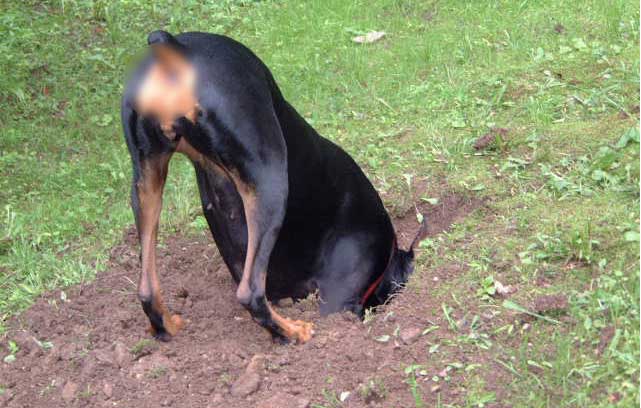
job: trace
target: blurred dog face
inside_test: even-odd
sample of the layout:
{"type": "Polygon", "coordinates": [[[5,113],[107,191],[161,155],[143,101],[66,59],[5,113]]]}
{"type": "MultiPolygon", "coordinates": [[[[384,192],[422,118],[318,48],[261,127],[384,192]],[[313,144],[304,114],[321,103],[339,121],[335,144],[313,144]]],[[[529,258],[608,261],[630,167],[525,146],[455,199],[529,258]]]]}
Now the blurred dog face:
{"type": "Polygon", "coordinates": [[[176,51],[164,45],[153,46],[154,59],[148,70],[136,95],[136,110],[143,116],[155,118],[159,123],[161,128],[167,137],[174,139],[175,135],[172,126],[176,119],[184,117],[195,123],[198,107],[195,89],[196,76],[194,67],[185,57],[176,51]]]}

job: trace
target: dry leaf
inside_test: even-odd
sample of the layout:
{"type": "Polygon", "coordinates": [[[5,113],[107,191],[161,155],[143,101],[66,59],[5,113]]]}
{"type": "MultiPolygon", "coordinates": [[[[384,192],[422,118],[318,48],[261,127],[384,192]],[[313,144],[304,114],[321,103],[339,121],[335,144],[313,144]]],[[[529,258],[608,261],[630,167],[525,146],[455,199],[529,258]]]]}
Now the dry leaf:
{"type": "Polygon", "coordinates": [[[358,36],[353,38],[352,40],[357,43],[372,43],[377,41],[381,39],[385,36],[385,32],[379,31],[371,31],[364,35],[358,36]]]}

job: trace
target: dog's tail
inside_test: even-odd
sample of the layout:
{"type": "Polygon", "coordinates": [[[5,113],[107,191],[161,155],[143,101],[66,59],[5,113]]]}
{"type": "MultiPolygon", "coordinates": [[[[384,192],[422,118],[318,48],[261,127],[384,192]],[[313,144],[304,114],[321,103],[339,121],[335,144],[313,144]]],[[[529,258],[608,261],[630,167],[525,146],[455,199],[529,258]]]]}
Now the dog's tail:
{"type": "Polygon", "coordinates": [[[370,287],[363,297],[363,310],[383,304],[402,287],[404,286],[414,269],[414,248],[427,236],[427,221],[424,216],[420,226],[408,250],[398,249],[395,242],[392,255],[385,271],[377,281],[370,287]]]}

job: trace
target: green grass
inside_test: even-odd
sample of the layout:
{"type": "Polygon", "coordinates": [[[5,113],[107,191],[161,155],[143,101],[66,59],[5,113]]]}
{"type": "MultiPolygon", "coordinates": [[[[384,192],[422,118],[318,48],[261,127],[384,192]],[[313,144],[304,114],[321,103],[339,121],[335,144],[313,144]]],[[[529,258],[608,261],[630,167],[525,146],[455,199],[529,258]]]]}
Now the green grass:
{"type": "MultiPolygon", "coordinates": [[[[126,71],[144,48],[146,33],[161,27],[173,32],[197,30],[225,33],[247,44],[269,65],[286,96],[321,133],[345,147],[364,168],[393,212],[407,197],[407,179],[427,177],[429,182],[488,198],[494,221],[477,214],[447,236],[454,243],[441,262],[458,262],[470,268],[451,288],[459,299],[470,296],[461,283],[477,282],[480,289],[488,275],[519,288],[512,301],[524,305],[538,294],[565,293],[569,298],[568,317],[559,327],[536,319],[516,347],[513,335],[501,334],[491,349],[518,374],[507,386],[511,405],[527,407],[565,407],[635,405],[639,403],[639,152],[638,135],[639,71],[639,8],[629,1],[418,1],[408,0],[277,2],[266,1],[170,2],[47,1],[4,2],[0,19],[0,205],[2,213],[0,244],[0,316],[2,320],[25,307],[42,291],[88,280],[104,267],[107,252],[133,220],[128,205],[130,165],[120,129],[118,107],[126,71]],[[507,128],[509,133],[480,154],[472,149],[473,141],[493,127],[507,128]],[[372,30],[386,31],[386,37],[377,43],[359,46],[351,37],[372,30]],[[602,329],[613,326],[615,335],[601,356],[594,354],[602,329]],[[455,244],[465,236],[465,249],[455,244]],[[544,277],[550,286],[536,285],[544,277]]],[[[185,159],[172,162],[162,221],[163,231],[187,231],[203,228],[192,171],[185,159]]],[[[471,380],[466,406],[491,405],[493,395],[484,391],[482,377],[471,380]]],[[[429,272],[423,256],[416,278],[429,272]]],[[[494,302],[480,296],[469,301],[485,304],[494,302]]]]}

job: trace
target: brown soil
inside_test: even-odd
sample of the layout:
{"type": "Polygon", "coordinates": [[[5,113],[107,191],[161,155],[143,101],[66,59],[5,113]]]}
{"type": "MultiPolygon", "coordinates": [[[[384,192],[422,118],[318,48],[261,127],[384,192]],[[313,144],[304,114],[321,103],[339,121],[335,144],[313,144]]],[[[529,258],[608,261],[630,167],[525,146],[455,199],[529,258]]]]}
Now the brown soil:
{"type": "MultiPolygon", "coordinates": [[[[0,357],[9,354],[8,341],[13,340],[20,347],[13,362],[0,362],[0,406],[15,407],[101,406],[152,407],[306,407],[315,404],[334,407],[402,407],[415,406],[404,368],[411,364],[420,364],[416,377],[418,389],[426,406],[435,406],[438,395],[443,403],[453,403],[463,399],[466,373],[460,366],[448,367],[453,362],[464,364],[479,363],[490,377],[500,375],[501,369],[481,352],[465,353],[447,341],[455,336],[444,319],[441,307],[443,300],[431,295],[446,278],[462,273],[464,266],[456,265],[416,273],[427,284],[413,285],[364,323],[347,313],[320,319],[313,298],[279,309],[285,316],[313,321],[316,335],[305,345],[282,346],[273,344],[268,334],[257,326],[235,299],[235,287],[209,236],[188,237],[174,236],[165,239],[158,249],[158,264],[166,299],[172,311],[181,314],[188,325],[169,343],[160,343],[152,340],[145,330],[147,322],[135,294],[139,263],[135,232],[128,231],[122,243],[113,248],[107,270],[99,274],[93,282],[45,294],[29,309],[9,322],[9,330],[0,342],[0,357]],[[430,346],[444,341],[439,350],[428,353],[430,346]],[[439,327],[422,336],[421,331],[433,325],[439,327]],[[346,401],[337,404],[342,394],[346,401]]],[[[478,201],[451,193],[441,196],[438,205],[418,208],[428,219],[431,236],[444,231],[479,205],[478,201]]],[[[395,221],[402,246],[407,246],[419,226],[411,210],[406,216],[395,221]]],[[[461,313],[453,311],[451,317],[462,319],[463,329],[466,321],[461,313]]],[[[501,383],[488,377],[488,383],[501,383]]]]}

